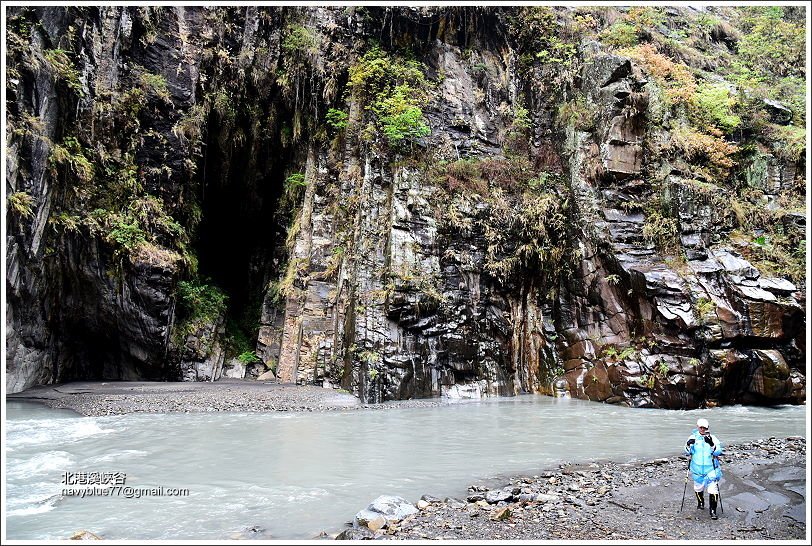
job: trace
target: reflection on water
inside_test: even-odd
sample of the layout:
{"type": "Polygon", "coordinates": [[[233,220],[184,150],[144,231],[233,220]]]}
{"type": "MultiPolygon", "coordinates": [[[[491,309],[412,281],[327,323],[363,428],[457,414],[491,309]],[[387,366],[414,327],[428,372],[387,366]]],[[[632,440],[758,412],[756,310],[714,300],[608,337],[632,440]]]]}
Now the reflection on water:
{"type": "Polygon", "coordinates": [[[529,396],[462,402],[441,407],[317,413],[215,414],[136,414],[123,416],[85,417],[32,404],[7,402],[6,427],[7,480],[6,525],[8,539],[63,539],[83,528],[110,539],[227,539],[253,526],[261,528],[274,539],[311,539],[321,531],[335,531],[379,494],[397,494],[413,502],[426,493],[441,497],[465,495],[465,487],[480,478],[513,473],[530,473],[564,462],[641,459],[678,454],[698,417],[708,417],[713,431],[725,444],[762,438],[805,435],[805,406],[762,408],[735,406],[706,410],[676,411],[625,408],[579,400],[529,396]],[[61,495],[64,472],[123,472],[128,486],[135,488],[188,488],[189,496],[128,498],[113,494],[79,497],[61,495]]]}

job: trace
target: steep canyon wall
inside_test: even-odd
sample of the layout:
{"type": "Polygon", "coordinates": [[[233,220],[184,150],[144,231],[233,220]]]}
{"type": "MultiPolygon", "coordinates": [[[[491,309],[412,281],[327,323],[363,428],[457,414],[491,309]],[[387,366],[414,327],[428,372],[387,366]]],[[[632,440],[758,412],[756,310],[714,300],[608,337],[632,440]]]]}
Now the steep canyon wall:
{"type": "Polygon", "coordinates": [[[785,101],[753,95],[736,126],[703,106],[704,96],[737,90],[726,70],[737,58],[737,11],[718,10],[711,25],[696,23],[709,12],[674,8],[666,20],[625,8],[213,8],[179,7],[13,8],[9,16],[7,100],[7,391],[77,379],[215,380],[221,377],[262,378],[348,389],[368,402],[419,397],[505,395],[534,391],[644,407],[689,408],[723,404],[805,403],[805,265],[804,150],[775,137],[796,127],[805,114],[785,101]],[[636,39],[620,48],[614,33],[621,23],[636,29],[636,39]]]}

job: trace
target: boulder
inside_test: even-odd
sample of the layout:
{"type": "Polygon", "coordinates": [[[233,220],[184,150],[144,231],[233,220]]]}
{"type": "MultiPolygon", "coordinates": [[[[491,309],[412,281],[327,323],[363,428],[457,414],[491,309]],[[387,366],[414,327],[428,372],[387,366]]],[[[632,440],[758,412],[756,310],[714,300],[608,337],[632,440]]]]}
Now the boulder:
{"type": "Polygon", "coordinates": [[[224,364],[223,369],[222,377],[228,378],[241,379],[245,378],[246,368],[246,364],[235,357],[224,364]]]}
{"type": "Polygon", "coordinates": [[[276,380],[276,375],[274,371],[272,370],[268,370],[260,375],[255,379],[258,381],[272,381],[276,380]]]}
{"type": "Polygon", "coordinates": [[[263,375],[266,372],[267,368],[264,363],[260,362],[254,362],[246,366],[245,374],[244,378],[257,380],[259,376],[263,375]]]}
{"type": "Polygon", "coordinates": [[[766,110],[770,116],[772,122],[782,125],[787,125],[792,121],[793,113],[791,109],[782,103],[768,98],[764,98],[763,103],[766,110]]]}
{"type": "Polygon", "coordinates": [[[502,501],[506,501],[510,500],[513,496],[512,490],[504,489],[494,490],[488,491],[485,495],[485,500],[491,504],[495,504],[502,501]]]}
{"type": "Polygon", "coordinates": [[[399,496],[381,495],[369,504],[367,508],[358,512],[354,519],[354,525],[358,527],[367,527],[371,529],[370,524],[377,525],[380,523],[379,518],[383,518],[386,523],[396,523],[408,516],[417,513],[418,509],[415,506],[399,496]]]}

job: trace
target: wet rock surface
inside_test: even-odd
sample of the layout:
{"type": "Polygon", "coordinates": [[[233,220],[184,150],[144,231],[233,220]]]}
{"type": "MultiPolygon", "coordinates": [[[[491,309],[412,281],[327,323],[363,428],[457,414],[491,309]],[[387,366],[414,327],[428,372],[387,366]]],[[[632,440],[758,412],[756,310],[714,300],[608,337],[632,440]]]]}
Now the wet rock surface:
{"type": "Polygon", "coordinates": [[[684,505],[680,510],[685,485],[686,459],[678,456],[627,462],[596,462],[588,464],[564,464],[533,476],[495,477],[471,485],[467,492],[442,499],[425,494],[416,504],[420,512],[373,532],[368,529],[353,530],[352,537],[358,539],[411,540],[441,539],[450,540],[796,540],[804,538],[806,531],[805,469],[806,441],[800,437],[769,439],[730,445],[721,459],[725,474],[721,486],[721,504],[718,521],[711,520],[707,509],[697,510],[690,482],[686,489],[684,505]]]}

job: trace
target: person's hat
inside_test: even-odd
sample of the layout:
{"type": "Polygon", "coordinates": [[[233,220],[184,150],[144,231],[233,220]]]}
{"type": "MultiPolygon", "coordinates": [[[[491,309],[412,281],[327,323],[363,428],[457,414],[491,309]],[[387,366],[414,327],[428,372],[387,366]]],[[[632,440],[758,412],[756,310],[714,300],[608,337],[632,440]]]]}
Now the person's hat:
{"type": "Polygon", "coordinates": [[[700,427],[709,428],[709,423],[706,419],[702,418],[701,418],[697,420],[697,427],[700,427]]]}

